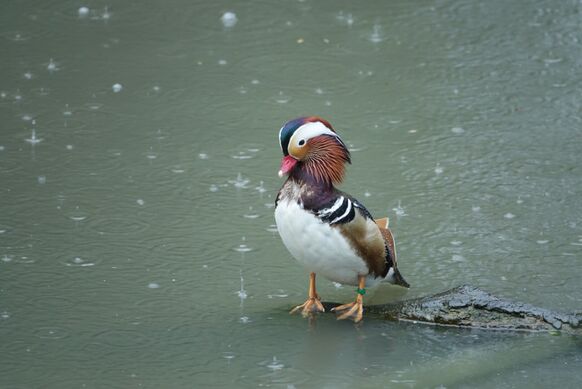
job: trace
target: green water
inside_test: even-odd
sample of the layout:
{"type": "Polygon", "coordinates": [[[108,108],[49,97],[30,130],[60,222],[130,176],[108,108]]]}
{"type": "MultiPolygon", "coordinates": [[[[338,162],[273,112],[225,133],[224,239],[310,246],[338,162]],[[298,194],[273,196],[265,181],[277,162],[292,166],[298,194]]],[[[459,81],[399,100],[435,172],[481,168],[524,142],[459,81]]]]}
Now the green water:
{"type": "MultiPolygon", "coordinates": [[[[581,2],[577,1],[248,1],[179,1],[26,1],[3,1],[0,14],[0,388],[128,388],[255,387],[312,388],[393,387],[398,388],[449,387],[484,388],[581,387],[582,351],[579,340],[561,336],[464,331],[365,319],[361,327],[323,315],[314,326],[286,311],[306,298],[308,276],[284,249],[274,226],[273,201],[280,186],[278,130],[285,121],[301,115],[319,114],[330,121],[353,151],[344,189],[360,199],[376,217],[389,216],[398,243],[400,268],[412,287],[408,292],[387,285],[370,293],[367,304],[434,293],[466,282],[498,295],[565,312],[582,309],[582,202],[581,2]],[[235,11],[238,23],[228,29],[220,20],[225,11],[235,11]],[[82,4],[90,8],[86,16],[77,15],[82,4]]],[[[322,280],[317,285],[324,300],[347,302],[354,297],[353,289],[322,280]]]]}

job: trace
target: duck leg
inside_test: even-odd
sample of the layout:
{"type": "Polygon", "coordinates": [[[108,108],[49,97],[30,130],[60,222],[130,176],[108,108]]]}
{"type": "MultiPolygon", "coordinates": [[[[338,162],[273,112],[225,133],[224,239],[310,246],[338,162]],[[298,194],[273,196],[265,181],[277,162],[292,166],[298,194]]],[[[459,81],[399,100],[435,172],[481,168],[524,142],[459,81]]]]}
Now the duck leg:
{"type": "Polygon", "coordinates": [[[310,278],[308,295],[308,299],[302,305],[298,305],[290,311],[290,315],[300,311],[304,317],[309,315],[310,313],[319,312],[325,312],[325,310],[316,291],[316,286],[315,282],[316,274],[312,272],[310,274],[310,278]]]}
{"type": "Polygon", "coordinates": [[[343,320],[348,318],[352,319],[356,323],[362,320],[363,316],[363,296],[365,293],[365,286],[366,276],[358,276],[358,286],[356,299],[354,302],[345,304],[331,309],[336,313],[338,320],[343,320]]]}

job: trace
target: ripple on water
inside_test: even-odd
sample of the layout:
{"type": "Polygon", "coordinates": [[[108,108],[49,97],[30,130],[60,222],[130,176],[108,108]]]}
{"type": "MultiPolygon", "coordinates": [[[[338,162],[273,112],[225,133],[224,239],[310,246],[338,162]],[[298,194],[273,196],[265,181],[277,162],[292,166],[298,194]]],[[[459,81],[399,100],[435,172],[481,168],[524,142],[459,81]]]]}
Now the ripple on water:
{"type": "Polygon", "coordinates": [[[33,332],[36,337],[43,339],[63,339],[69,337],[71,333],[71,330],[66,328],[60,327],[40,327],[33,332]]]}
{"type": "Polygon", "coordinates": [[[142,349],[151,346],[154,338],[147,335],[140,331],[140,326],[134,325],[129,325],[124,329],[108,329],[98,333],[93,336],[95,341],[117,349],[142,349]]]}
{"type": "Polygon", "coordinates": [[[245,71],[254,73],[261,72],[268,74],[275,69],[279,72],[293,74],[310,74],[309,81],[304,82],[292,77],[284,80],[276,77],[277,82],[272,84],[266,79],[260,83],[260,87],[271,91],[269,101],[279,104],[284,104],[290,101],[294,95],[299,94],[315,95],[312,80],[327,80],[327,84],[317,85],[330,96],[339,95],[343,96],[352,94],[357,90],[356,86],[360,81],[350,65],[346,65],[343,61],[338,61],[335,54],[318,53],[321,55],[298,56],[292,52],[274,52],[270,51],[265,53],[247,57],[239,62],[239,66],[245,71]],[[330,75],[335,75],[336,79],[330,79],[330,75]]]}
{"type": "Polygon", "coordinates": [[[66,266],[71,267],[92,267],[97,265],[98,264],[98,260],[90,260],[78,256],[74,256],[66,259],[61,262],[66,266]]]}
{"type": "Polygon", "coordinates": [[[53,129],[57,131],[71,135],[86,135],[94,132],[94,129],[87,128],[87,123],[81,120],[69,118],[65,118],[48,122],[46,127],[53,129]]]}
{"type": "Polygon", "coordinates": [[[136,216],[134,217],[126,217],[112,216],[102,217],[101,215],[89,219],[87,223],[90,229],[101,234],[132,235],[140,234],[148,230],[152,226],[149,222],[141,219],[136,216]]]}

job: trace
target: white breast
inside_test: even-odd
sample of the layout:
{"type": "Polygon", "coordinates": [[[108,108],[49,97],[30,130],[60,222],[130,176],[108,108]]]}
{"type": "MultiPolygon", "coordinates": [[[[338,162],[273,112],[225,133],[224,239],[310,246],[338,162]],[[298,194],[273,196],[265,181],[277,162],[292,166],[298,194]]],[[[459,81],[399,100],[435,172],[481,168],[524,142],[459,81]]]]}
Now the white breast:
{"type": "Polygon", "coordinates": [[[369,271],[365,263],[355,252],[337,228],[332,227],[301,207],[296,201],[285,199],[280,201],[275,211],[275,217],[278,230],[283,242],[291,254],[308,270],[331,280],[345,284],[357,285],[357,275],[367,275],[369,271]]]}

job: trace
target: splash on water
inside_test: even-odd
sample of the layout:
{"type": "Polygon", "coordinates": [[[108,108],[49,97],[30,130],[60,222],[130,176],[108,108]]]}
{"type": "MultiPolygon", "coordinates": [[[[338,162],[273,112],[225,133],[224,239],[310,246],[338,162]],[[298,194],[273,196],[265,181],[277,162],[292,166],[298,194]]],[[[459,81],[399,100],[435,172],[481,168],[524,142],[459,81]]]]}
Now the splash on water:
{"type": "MultiPolygon", "coordinates": [[[[43,139],[36,136],[36,131],[34,127],[32,129],[31,137],[24,140],[27,142],[31,144],[31,145],[35,145],[41,142],[42,142],[43,139]]],[[[35,125],[35,121],[33,120],[32,124],[35,125]]]]}
{"type": "Polygon", "coordinates": [[[234,12],[230,11],[226,11],[228,12],[224,12],[220,19],[222,23],[225,28],[231,28],[235,26],[237,24],[238,20],[237,16],[234,12]]]}
{"type": "Polygon", "coordinates": [[[393,209],[398,218],[399,217],[407,216],[407,214],[404,207],[402,207],[400,199],[398,202],[398,206],[394,208],[393,209]]]}
{"type": "Polygon", "coordinates": [[[369,39],[372,43],[378,43],[382,42],[385,38],[384,38],[382,30],[382,26],[376,23],[373,27],[372,33],[370,34],[369,39]]]}
{"type": "Polygon", "coordinates": [[[101,18],[106,21],[110,19],[111,17],[111,13],[108,8],[107,5],[104,9],[103,13],[101,14],[101,18]]]}
{"type": "Polygon", "coordinates": [[[53,58],[50,58],[50,59],[47,65],[46,64],[46,69],[51,73],[59,70],[59,68],[58,63],[53,60],[53,58]]]}
{"type": "Polygon", "coordinates": [[[275,371],[283,369],[285,366],[284,364],[279,361],[276,357],[274,355],[272,361],[266,365],[266,367],[273,371],[275,371]]]}
{"type": "Polygon", "coordinates": [[[112,90],[114,93],[118,93],[122,91],[123,89],[123,85],[119,83],[116,83],[112,85],[112,90]]]}
{"type": "Polygon", "coordinates": [[[291,101],[291,97],[287,95],[282,91],[278,91],[280,92],[274,97],[274,101],[277,103],[281,104],[285,104],[291,101]]]}
{"type": "Polygon", "coordinates": [[[96,265],[92,262],[88,262],[80,257],[74,257],[65,263],[66,266],[83,267],[91,267],[96,265]]]}
{"type": "Polygon", "coordinates": [[[73,113],[69,106],[69,104],[65,104],[65,107],[62,112],[63,116],[70,117],[68,116],[72,116],[73,113]]]}
{"type": "Polygon", "coordinates": [[[349,27],[351,27],[353,25],[354,21],[353,15],[350,13],[345,13],[342,11],[340,11],[336,16],[336,18],[339,22],[348,26],[349,27]]]}
{"type": "Polygon", "coordinates": [[[81,6],[78,10],[77,12],[79,17],[82,18],[89,16],[90,10],[89,8],[85,6],[81,6]]]}
{"type": "Polygon", "coordinates": [[[259,186],[255,187],[255,191],[256,190],[261,194],[265,193],[267,191],[264,187],[264,182],[262,181],[261,180],[259,186]]]}
{"type": "Polygon", "coordinates": [[[255,219],[260,217],[260,215],[254,212],[253,213],[253,208],[251,205],[249,208],[249,212],[248,212],[242,216],[245,218],[250,219],[255,219]]]}
{"type": "Polygon", "coordinates": [[[228,182],[237,188],[247,188],[248,183],[249,185],[250,180],[243,177],[241,173],[238,173],[236,179],[234,180],[229,180],[228,182]]]}

